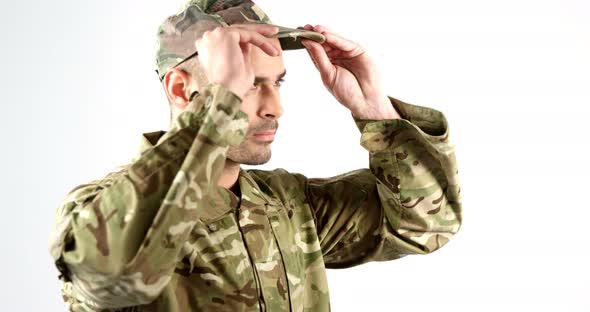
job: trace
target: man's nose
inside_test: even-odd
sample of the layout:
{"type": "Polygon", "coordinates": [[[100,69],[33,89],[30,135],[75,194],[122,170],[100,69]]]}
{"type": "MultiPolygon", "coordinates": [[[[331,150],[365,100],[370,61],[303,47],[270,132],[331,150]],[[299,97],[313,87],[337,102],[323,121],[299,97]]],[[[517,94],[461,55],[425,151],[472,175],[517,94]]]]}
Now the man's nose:
{"type": "Polygon", "coordinates": [[[270,85],[266,85],[261,89],[260,100],[260,105],[258,113],[260,117],[264,119],[279,119],[283,113],[283,109],[280,100],[280,92],[278,88],[274,86],[270,85]]]}

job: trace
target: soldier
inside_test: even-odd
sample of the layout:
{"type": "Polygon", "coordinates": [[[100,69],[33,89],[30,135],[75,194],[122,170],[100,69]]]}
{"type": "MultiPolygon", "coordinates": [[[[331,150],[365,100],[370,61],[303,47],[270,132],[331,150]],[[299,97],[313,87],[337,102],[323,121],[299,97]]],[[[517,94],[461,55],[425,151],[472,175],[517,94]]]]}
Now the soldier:
{"type": "Polygon", "coordinates": [[[461,204],[455,157],[445,116],[435,109],[405,103],[385,94],[374,63],[361,46],[319,25],[290,28],[273,25],[267,15],[250,0],[190,0],[177,15],[169,17],[158,30],[157,70],[171,107],[171,122],[169,130],[144,133],[140,152],[131,162],[95,181],[72,188],[58,208],[49,248],[63,281],[62,294],[71,311],[330,311],[329,296],[325,269],[350,267],[371,261],[393,260],[410,254],[429,254],[446,244],[461,227],[461,204]],[[328,91],[348,109],[361,134],[361,144],[369,153],[369,167],[328,178],[311,178],[284,170],[244,170],[239,164],[256,165],[266,163],[282,111],[279,99],[280,82],[285,74],[282,51],[306,48],[328,91]]]}

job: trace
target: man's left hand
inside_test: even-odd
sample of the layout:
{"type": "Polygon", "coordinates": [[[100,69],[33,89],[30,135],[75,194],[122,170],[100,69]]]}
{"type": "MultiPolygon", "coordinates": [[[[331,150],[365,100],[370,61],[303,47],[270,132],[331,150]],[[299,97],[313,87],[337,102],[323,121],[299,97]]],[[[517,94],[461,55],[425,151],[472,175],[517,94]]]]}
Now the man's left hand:
{"type": "Polygon", "coordinates": [[[365,119],[390,119],[401,118],[386,95],[376,66],[363,48],[358,44],[344,38],[325,27],[321,25],[312,26],[308,24],[298,28],[322,33],[326,37],[326,41],[321,44],[311,40],[302,38],[302,42],[306,47],[311,59],[319,72],[324,85],[337,100],[351,111],[354,117],[365,119]]]}

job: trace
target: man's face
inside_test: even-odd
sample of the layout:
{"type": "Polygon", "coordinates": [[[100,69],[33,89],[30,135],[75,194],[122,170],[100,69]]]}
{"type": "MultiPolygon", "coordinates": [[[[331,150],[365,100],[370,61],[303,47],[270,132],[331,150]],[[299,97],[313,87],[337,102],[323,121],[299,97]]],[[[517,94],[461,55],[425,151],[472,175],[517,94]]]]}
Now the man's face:
{"type": "MultiPolygon", "coordinates": [[[[265,53],[257,47],[253,46],[251,52],[251,63],[253,67],[256,78],[255,83],[242,100],[241,110],[249,116],[249,128],[243,142],[238,147],[230,146],[227,153],[227,158],[238,163],[250,165],[256,165],[263,164],[269,161],[271,156],[271,150],[270,146],[274,138],[274,133],[278,127],[278,120],[281,116],[283,111],[280,101],[280,94],[279,90],[280,80],[285,72],[285,68],[282,56],[282,50],[279,56],[273,57],[265,53]]],[[[272,38],[275,47],[280,50],[281,49],[278,38],[272,38]]]]}

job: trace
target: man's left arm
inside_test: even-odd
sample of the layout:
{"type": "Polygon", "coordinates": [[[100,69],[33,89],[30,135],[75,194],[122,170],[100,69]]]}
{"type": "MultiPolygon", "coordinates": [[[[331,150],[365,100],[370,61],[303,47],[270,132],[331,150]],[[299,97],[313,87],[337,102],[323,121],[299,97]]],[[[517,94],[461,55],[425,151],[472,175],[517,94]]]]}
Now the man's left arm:
{"type": "Polygon", "coordinates": [[[330,178],[312,178],[305,181],[306,197],[315,217],[316,227],[326,266],[330,268],[348,267],[371,261],[382,261],[396,259],[406,255],[431,253],[446,244],[459,230],[461,223],[461,205],[457,166],[453,146],[449,139],[449,129],[446,117],[440,111],[407,103],[388,97],[402,118],[377,120],[352,117],[361,132],[361,144],[369,153],[369,168],[356,170],[330,178]]]}
{"type": "Polygon", "coordinates": [[[320,75],[324,85],[340,104],[349,109],[361,133],[361,144],[369,153],[369,168],[357,170],[327,179],[304,179],[307,200],[312,211],[326,267],[346,267],[369,261],[390,260],[410,254],[430,253],[446,244],[459,229],[461,222],[461,207],[454,149],[449,140],[449,132],[447,120],[441,112],[430,108],[405,103],[386,95],[378,68],[364,48],[321,25],[312,26],[308,24],[300,28],[323,33],[326,39],[322,44],[306,39],[301,40],[320,75]]]}

